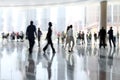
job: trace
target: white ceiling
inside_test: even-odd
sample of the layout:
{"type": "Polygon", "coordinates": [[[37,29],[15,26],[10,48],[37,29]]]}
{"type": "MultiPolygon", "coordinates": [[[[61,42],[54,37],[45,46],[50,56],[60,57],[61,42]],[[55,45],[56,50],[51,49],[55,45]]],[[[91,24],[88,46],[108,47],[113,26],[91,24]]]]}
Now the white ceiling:
{"type": "MultiPolygon", "coordinates": [[[[95,2],[104,1],[102,0],[0,0],[0,6],[37,6],[50,5],[64,4],[70,4],[73,3],[71,4],[75,3],[88,2],[95,2]]],[[[120,0],[106,0],[109,1],[120,1],[120,0]]]]}

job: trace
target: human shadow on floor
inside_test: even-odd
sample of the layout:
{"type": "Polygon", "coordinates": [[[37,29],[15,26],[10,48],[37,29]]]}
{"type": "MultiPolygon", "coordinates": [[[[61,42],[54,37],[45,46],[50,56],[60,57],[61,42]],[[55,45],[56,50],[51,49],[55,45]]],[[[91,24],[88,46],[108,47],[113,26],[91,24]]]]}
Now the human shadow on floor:
{"type": "Polygon", "coordinates": [[[67,79],[70,80],[74,80],[74,75],[73,77],[74,69],[74,59],[73,54],[68,54],[67,67],[67,79]]]}
{"type": "Polygon", "coordinates": [[[26,67],[26,80],[36,80],[35,74],[36,76],[35,67],[35,63],[33,59],[32,55],[28,55],[28,65],[26,67]]]}
{"type": "Polygon", "coordinates": [[[49,57],[51,56],[46,54],[51,54],[49,52],[47,53],[43,55],[44,57],[47,61],[47,70],[48,76],[48,80],[51,80],[52,75],[51,68],[55,54],[52,54],[51,60],[49,57]]]}
{"type": "Polygon", "coordinates": [[[108,60],[108,64],[110,68],[111,69],[113,65],[113,59],[115,58],[113,58],[116,51],[115,48],[109,50],[108,60]]]}

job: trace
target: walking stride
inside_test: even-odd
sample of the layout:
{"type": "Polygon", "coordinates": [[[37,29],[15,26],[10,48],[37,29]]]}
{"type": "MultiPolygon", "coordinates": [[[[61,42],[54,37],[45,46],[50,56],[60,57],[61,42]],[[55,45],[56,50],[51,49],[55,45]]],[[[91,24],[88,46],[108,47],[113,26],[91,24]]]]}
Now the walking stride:
{"type": "Polygon", "coordinates": [[[54,54],[55,52],[55,50],[53,46],[52,37],[51,39],[52,35],[52,28],[51,30],[52,26],[52,22],[49,22],[48,25],[49,26],[47,35],[46,36],[47,43],[45,47],[43,48],[44,54],[47,48],[49,44],[50,46],[51,44],[51,47],[54,54]]]}

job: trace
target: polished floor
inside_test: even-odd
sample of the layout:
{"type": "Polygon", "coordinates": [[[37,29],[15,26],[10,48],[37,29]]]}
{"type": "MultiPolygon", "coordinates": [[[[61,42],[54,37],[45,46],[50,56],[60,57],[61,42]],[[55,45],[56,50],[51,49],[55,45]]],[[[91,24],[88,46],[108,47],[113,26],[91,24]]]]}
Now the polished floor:
{"type": "Polygon", "coordinates": [[[51,48],[48,48],[48,49],[44,55],[43,54],[42,48],[43,48],[45,44],[43,41],[40,48],[39,46],[38,48],[37,41],[34,47],[32,55],[29,55],[28,50],[28,42],[26,41],[23,42],[9,41],[8,42],[4,40],[3,43],[1,40],[0,43],[0,80],[120,80],[120,60],[119,47],[113,48],[109,48],[109,46],[104,49],[104,48],[99,49],[99,48],[96,43],[96,45],[90,45],[90,44],[86,46],[84,45],[75,45],[74,50],[73,52],[68,52],[68,50],[65,50],[62,44],[53,43],[56,51],[56,53],[54,56],[51,50],[51,48]]]}

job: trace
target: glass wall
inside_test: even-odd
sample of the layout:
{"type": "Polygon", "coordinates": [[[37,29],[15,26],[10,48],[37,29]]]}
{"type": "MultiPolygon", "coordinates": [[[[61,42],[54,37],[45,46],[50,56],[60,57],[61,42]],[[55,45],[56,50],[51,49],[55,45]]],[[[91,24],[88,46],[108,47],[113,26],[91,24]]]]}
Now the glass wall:
{"type": "Polygon", "coordinates": [[[109,2],[108,7],[107,16],[108,14],[107,19],[107,31],[112,25],[114,32],[114,34],[116,37],[119,32],[120,34],[119,30],[120,26],[120,4],[114,4],[110,3],[109,2]]]}
{"type": "MultiPolygon", "coordinates": [[[[72,5],[62,5],[44,6],[38,6],[30,7],[32,6],[26,7],[0,7],[0,32],[9,32],[16,31],[14,32],[22,31],[26,32],[26,28],[29,24],[30,20],[33,20],[36,26],[41,28],[41,30],[46,31],[47,31],[48,26],[48,22],[51,21],[53,22],[53,29],[55,33],[63,31],[66,31],[66,27],[71,24],[73,25],[74,30],[76,33],[81,30],[81,31],[85,31],[86,34],[88,31],[94,33],[99,31],[100,19],[100,3],[95,3],[97,4],[79,5],[80,4],[72,5]]],[[[116,4],[108,3],[107,10],[107,28],[108,30],[110,26],[113,26],[115,30],[119,33],[120,19],[120,4],[116,4]]]]}

